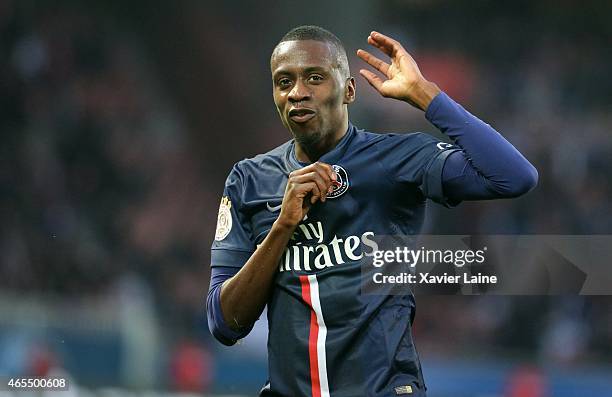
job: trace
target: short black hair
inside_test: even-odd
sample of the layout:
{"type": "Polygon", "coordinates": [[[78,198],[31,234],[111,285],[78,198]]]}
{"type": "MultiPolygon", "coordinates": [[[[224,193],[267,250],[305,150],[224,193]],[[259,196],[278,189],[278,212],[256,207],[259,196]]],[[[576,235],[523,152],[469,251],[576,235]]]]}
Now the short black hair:
{"type": "Polygon", "coordinates": [[[318,41],[330,44],[336,49],[337,59],[337,66],[346,78],[350,77],[350,72],[347,55],[344,46],[338,37],[329,31],[321,27],[314,25],[302,25],[294,28],[287,32],[280,40],[275,48],[280,44],[284,42],[291,41],[311,40],[318,41]]]}

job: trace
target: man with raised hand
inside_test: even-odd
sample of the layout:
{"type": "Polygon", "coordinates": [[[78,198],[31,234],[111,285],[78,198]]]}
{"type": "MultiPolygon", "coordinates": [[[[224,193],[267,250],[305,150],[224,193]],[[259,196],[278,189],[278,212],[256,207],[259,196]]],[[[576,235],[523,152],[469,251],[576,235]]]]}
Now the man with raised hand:
{"type": "Polygon", "coordinates": [[[208,324],[215,338],[228,346],[247,335],[267,304],[269,333],[269,380],[259,394],[266,396],[425,396],[425,385],[411,332],[415,306],[413,295],[360,294],[363,257],[376,246],[373,238],[378,235],[418,235],[423,223],[427,198],[449,207],[468,200],[518,197],[532,189],[538,181],[535,168],[506,140],[489,125],[476,118],[423,77],[415,61],[399,42],[373,31],[366,41],[391,59],[390,64],[361,49],[356,54],[383,75],[362,68],[359,73],[384,97],[404,101],[425,112],[425,117],[454,143],[444,143],[425,133],[377,134],[360,130],[349,122],[348,107],[355,99],[356,89],[343,45],[335,35],[317,26],[300,26],[287,33],[276,46],[270,60],[274,101],[283,125],[291,132],[293,139],[267,153],[236,163],[228,176],[219,211],[217,228],[211,256],[212,273],[207,302],[208,324]]]}

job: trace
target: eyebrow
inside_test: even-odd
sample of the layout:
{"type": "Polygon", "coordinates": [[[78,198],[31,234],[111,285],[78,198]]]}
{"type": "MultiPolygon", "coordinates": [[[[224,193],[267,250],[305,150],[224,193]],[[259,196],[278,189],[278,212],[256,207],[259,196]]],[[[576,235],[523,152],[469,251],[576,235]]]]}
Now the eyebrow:
{"type": "MultiPolygon", "coordinates": [[[[319,72],[323,72],[327,73],[327,72],[324,67],[320,66],[309,66],[305,68],[304,69],[304,73],[319,72]]],[[[291,74],[291,72],[285,69],[278,69],[272,76],[276,77],[280,75],[284,75],[291,74]]]]}

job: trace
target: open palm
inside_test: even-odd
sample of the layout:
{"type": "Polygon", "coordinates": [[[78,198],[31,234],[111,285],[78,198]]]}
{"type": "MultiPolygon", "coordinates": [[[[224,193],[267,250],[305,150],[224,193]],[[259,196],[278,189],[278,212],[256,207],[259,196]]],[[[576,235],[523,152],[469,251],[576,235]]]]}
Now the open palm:
{"type": "Polygon", "coordinates": [[[366,51],[361,49],[357,51],[357,55],[366,62],[384,75],[386,79],[380,77],[375,73],[366,69],[361,69],[360,73],[382,96],[406,101],[419,108],[423,108],[416,98],[419,84],[426,82],[417,65],[414,59],[403,47],[400,43],[389,37],[377,32],[372,32],[368,37],[368,43],[381,51],[390,58],[390,64],[385,62],[366,51]]]}

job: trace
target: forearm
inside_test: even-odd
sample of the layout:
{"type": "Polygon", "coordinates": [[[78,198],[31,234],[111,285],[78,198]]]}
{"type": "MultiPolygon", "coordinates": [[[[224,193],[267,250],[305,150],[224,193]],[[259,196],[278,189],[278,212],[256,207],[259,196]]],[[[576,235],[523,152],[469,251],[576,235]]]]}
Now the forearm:
{"type": "MultiPolygon", "coordinates": [[[[332,182],[336,180],[336,176],[331,165],[319,161],[294,171],[289,174],[279,216],[273,224],[265,239],[257,247],[247,260],[246,256],[252,251],[235,251],[229,258],[217,253],[218,260],[213,269],[207,303],[207,311],[209,327],[214,336],[224,344],[230,345],[246,335],[259,317],[268,301],[273,288],[280,260],[296,227],[305,217],[312,205],[318,202],[325,202],[326,194],[331,188],[332,182]],[[234,271],[234,266],[241,266],[240,271],[234,271]]],[[[246,246],[250,247],[254,244],[252,237],[243,235],[242,243],[238,247],[246,246]]]]}
{"type": "Polygon", "coordinates": [[[224,319],[220,304],[220,293],[222,284],[227,280],[236,275],[239,270],[239,267],[225,266],[215,266],[211,268],[211,279],[210,286],[207,298],[207,317],[209,329],[212,335],[223,344],[229,346],[234,344],[238,340],[244,337],[250,332],[251,328],[249,327],[237,331],[229,328],[224,319]]]}
{"type": "Polygon", "coordinates": [[[240,330],[253,324],[260,316],[267,302],[273,286],[274,278],[278,269],[278,263],[293,232],[294,228],[282,226],[275,222],[267,236],[237,274],[224,282],[220,292],[220,305],[225,322],[231,329],[240,330]]]}
{"type": "MultiPolygon", "coordinates": [[[[446,164],[444,172],[446,181],[455,181],[454,187],[461,178],[482,184],[480,192],[468,189],[470,193],[462,198],[460,193],[455,195],[455,199],[475,199],[505,197],[514,197],[525,193],[534,187],[537,182],[537,171],[514,146],[493,128],[468,112],[441,92],[430,105],[426,113],[427,119],[448,136],[463,150],[464,162],[456,162],[457,166],[453,169],[447,169],[446,164]]],[[[453,183],[444,183],[445,191],[453,188],[453,183]]],[[[451,195],[458,192],[450,192],[451,195]]]]}

